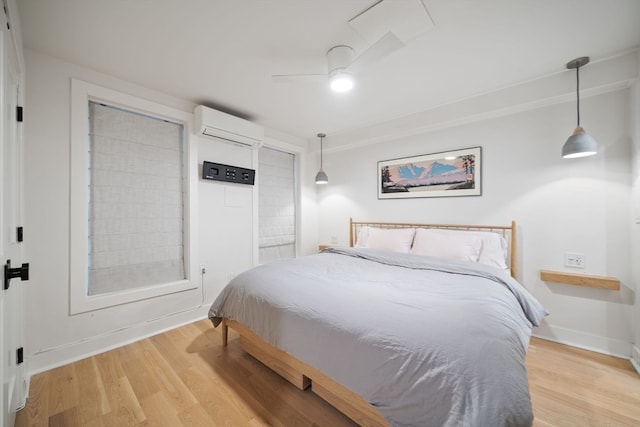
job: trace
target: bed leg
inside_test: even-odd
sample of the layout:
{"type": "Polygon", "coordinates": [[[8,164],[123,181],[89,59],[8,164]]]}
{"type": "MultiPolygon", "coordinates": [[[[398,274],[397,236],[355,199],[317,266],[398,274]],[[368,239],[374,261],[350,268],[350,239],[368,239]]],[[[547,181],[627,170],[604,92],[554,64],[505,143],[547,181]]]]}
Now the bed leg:
{"type": "Polygon", "coordinates": [[[222,331],[222,343],[223,347],[226,347],[228,343],[228,325],[226,321],[226,319],[223,319],[222,323],[221,327],[222,325],[221,333],[222,331]]]}

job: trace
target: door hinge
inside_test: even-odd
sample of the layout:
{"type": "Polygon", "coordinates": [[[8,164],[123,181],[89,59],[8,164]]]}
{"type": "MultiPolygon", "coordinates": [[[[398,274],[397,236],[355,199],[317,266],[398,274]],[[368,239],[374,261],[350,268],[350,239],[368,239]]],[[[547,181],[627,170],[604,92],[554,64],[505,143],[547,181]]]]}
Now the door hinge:
{"type": "Polygon", "coordinates": [[[24,354],[23,347],[21,347],[16,350],[16,364],[20,364],[23,363],[24,359],[24,354]]]}
{"type": "Polygon", "coordinates": [[[24,239],[23,232],[23,227],[21,226],[16,228],[16,238],[17,242],[23,242],[23,237],[24,239]]]}
{"type": "Polygon", "coordinates": [[[16,109],[16,117],[18,122],[23,122],[23,107],[21,106],[17,106],[16,109]]]}
{"type": "Polygon", "coordinates": [[[19,278],[23,281],[29,280],[29,263],[23,263],[21,267],[15,268],[11,268],[11,260],[7,260],[4,269],[4,288],[5,290],[9,289],[10,284],[10,280],[14,278],[19,278]]]}

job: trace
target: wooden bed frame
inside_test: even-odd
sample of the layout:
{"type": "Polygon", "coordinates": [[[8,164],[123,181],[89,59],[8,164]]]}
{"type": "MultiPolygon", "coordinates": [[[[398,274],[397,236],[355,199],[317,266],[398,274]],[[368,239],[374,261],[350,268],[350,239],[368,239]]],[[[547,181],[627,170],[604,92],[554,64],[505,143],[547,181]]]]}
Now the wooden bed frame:
{"type": "Polygon", "coordinates": [[[287,353],[265,342],[243,324],[229,319],[222,319],[222,334],[223,346],[227,346],[228,340],[228,328],[230,327],[240,335],[240,345],[245,351],[270,368],[292,384],[301,390],[310,389],[314,393],[362,427],[390,427],[380,413],[359,395],[339,384],[317,369],[301,361],[287,353]]]}
{"type": "MultiPolygon", "coordinates": [[[[235,330],[240,336],[240,346],[247,352],[301,390],[309,389],[359,425],[365,427],[389,427],[388,423],[379,412],[359,395],[341,385],[317,369],[301,361],[287,353],[265,342],[247,327],[236,321],[225,318],[221,322],[222,332],[222,341],[225,348],[228,344],[228,328],[235,330]]],[[[509,255],[507,263],[514,278],[516,274],[515,238],[516,226],[513,220],[509,226],[421,224],[374,222],[356,222],[350,219],[350,246],[355,245],[359,227],[366,226],[384,228],[408,228],[413,227],[496,232],[502,235],[509,244],[509,255]]]]}

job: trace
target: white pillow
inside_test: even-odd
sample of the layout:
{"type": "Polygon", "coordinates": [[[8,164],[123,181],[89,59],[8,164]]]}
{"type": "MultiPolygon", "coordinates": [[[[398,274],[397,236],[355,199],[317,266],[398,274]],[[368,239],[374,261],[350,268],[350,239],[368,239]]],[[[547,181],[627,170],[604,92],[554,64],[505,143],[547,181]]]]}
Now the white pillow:
{"type": "Polygon", "coordinates": [[[353,247],[362,248],[366,248],[366,245],[369,234],[369,231],[371,227],[367,226],[363,226],[359,227],[356,239],[355,246],[353,247]]]}
{"type": "Polygon", "coordinates": [[[368,235],[365,241],[363,248],[386,250],[395,252],[408,253],[410,252],[415,232],[415,228],[384,229],[382,228],[369,227],[368,231],[368,235]]]}
{"type": "Polygon", "coordinates": [[[417,255],[438,257],[445,259],[477,262],[481,253],[482,245],[482,240],[479,236],[462,232],[450,230],[432,229],[419,228],[417,229],[411,253],[417,255]]]}
{"type": "Polygon", "coordinates": [[[504,237],[496,233],[479,231],[471,231],[468,233],[473,233],[481,237],[483,242],[480,256],[478,260],[478,263],[484,264],[501,269],[509,269],[506,263],[508,252],[508,244],[504,237]]]}

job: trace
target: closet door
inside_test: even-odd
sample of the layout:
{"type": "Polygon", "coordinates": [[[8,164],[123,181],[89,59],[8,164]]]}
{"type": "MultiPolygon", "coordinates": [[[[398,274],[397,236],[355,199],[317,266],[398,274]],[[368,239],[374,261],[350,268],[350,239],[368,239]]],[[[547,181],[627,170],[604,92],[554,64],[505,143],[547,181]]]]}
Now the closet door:
{"type": "Polygon", "coordinates": [[[0,374],[2,378],[2,388],[0,392],[0,405],[2,412],[2,426],[14,426],[16,410],[24,404],[26,386],[24,365],[22,361],[23,329],[23,315],[24,311],[23,290],[27,283],[20,280],[27,278],[26,268],[22,269],[22,245],[18,230],[22,221],[21,197],[22,183],[22,133],[17,120],[17,104],[19,93],[19,78],[16,53],[14,49],[10,31],[7,27],[7,18],[4,11],[0,11],[0,169],[2,192],[0,198],[0,259],[4,266],[3,284],[0,290],[0,328],[2,335],[0,342],[0,374]]]}

